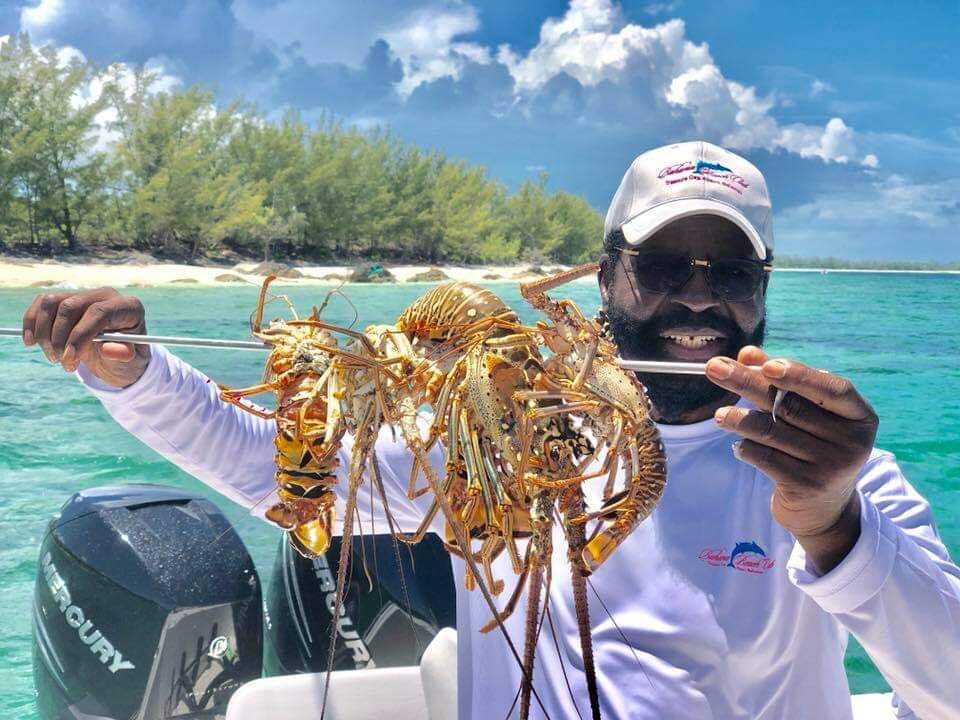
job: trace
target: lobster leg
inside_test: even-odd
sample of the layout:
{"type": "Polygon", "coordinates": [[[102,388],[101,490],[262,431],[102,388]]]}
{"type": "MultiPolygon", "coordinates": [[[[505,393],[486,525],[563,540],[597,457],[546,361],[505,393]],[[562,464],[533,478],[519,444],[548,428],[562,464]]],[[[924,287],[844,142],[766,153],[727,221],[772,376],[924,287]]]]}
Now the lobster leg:
{"type": "MultiPolygon", "coordinates": [[[[421,541],[429,529],[437,513],[440,509],[440,505],[438,500],[434,499],[425,514],[423,519],[417,529],[411,533],[403,533],[398,535],[398,539],[408,544],[415,544],[421,541]]],[[[453,479],[453,475],[447,475],[443,480],[441,488],[444,493],[448,491],[453,479]]]]}
{"type": "Polygon", "coordinates": [[[484,634],[488,633],[494,629],[512,615],[525,589],[530,567],[530,555],[529,550],[525,559],[524,558],[522,569],[513,592],[501,611],[498,611],[492,619],[486,624],[480,628],[480,632],[484,634]]]}
{"type": "MultiPolygon", "coordinates": [[[[417,440],[413,438],[406,438],[410,448],[420,461],[429,484],[453,534],[459,547],[468,549],[463,555],[463,559],[474,578],[480,576],[479,570],[469,551],[470,543],[463,531],[434,471],[417,440]]],[[[495,601],[484,583],[479,583],[481,594],[494,616],[495,621],[499,627],[512,654],[522,668],[524,686],[529,689],[526,691],[528,711],[530,695],[534,695],[543,710],[543,705],[532,685],[532,674],[528,671],[526,663],[522,661],[508,632],[500,619],[495,601]]],[[[545,557],[549,558],[549,551],[545,557]]],[[[549,530],[547,536],[549,542],[549,530]]],[[[532,671],[532,659],[530,665],[532,671]]]]}
{"type": "Polygon", "coordinates": [[[600,720],[599,697],[593,652],[590,621],[586,587],[586,574],[582,559],[586,542],[584,525],[569,524],[570,518],[583,513],[584,505],[582,491],[578,488],[573,488],[564,494],[565,516],[568,526],[566,534],[568,546],[568,558],[571,574],[573,597],[588,693],[593,720],[600,720]]]}
{"type": "MultiPolygon", "coordinates": [[[[356,436],[351,459],[351,466],[348,478],[348,493],[342,531],[331,631],[324,693],[320,716],[321,720],[324,716],[335,652],[339,615],[342,608],[347,568],[350,561],[350,555],[354,517],[356,512],[357,496],[366,462],[372,451],[375,434],[367,432],[360,436],[356,436]]],[[[367,428],[374,413],[374,406],[369,404],[361,420],[360,427],[367,428]]]]}
{"type": "Polygon", "coordinates": [[[479,558],[482,564],[485,579],[493,595],[498,595],[503,591],[504,585],[503,580],[495,580],[493,576],[492,563],[503,551],[505,547],[505,543],[502,538],[494,535],[486,539],[482,544],[479,553],[479,558]]]}
{"type": "Polygon", "coordinates": [[[261,410],[252,406],[244,404],[240,402],[240,398],[261,394],[268,392],[273,392],[276,388],[273,383],[263,383],[244,389],[230,389],[222,385],[219,386],[221,400],[234,405],[251,414],[264,419],[271,419],[276,416],[276,412],[261,410]]]}
{"type": "Polygon", "coordinates": [[[640,454],[636,445],[632,442],[629,447],[630,453],[630,470],[627,490],[612,497],[595,513],[573,516],[569,520],[571,527],[582,526],[588,520],[599,518],[606,522],[583,549],[583,562],[592,569],[601,564],[630,533],[636,525],[650,514],[661,496],[666,479],[666,469],[662,466],[643,467],[640,462],[640,454]]]}
{"type": "Polygon", "coordinates": [[[521,687],[520,708],[520,720],[527,720],[529,715],[537,637],[538,633],[541,598],[545,567],[549,564],[552,553],[552,510],[555,494],[549,491],[541,491],[535,496],[531,510],[531,525],[535,531],[530,541],[532,548],[528,563],[529,571],[528,590],[525,623],[525,639],[523,665],[524,675],[521,687]]]}
{"type": "Polygon", "coordinates": [[[520,286],[521,295],[533,304],[533,299],[537,296],[545,296],[545,293],[554,288],[590,274],[596,274],[601,266],[595,262],[577,266],[565,271],[548,276],[539,280],[523,283],[520,286]]]}

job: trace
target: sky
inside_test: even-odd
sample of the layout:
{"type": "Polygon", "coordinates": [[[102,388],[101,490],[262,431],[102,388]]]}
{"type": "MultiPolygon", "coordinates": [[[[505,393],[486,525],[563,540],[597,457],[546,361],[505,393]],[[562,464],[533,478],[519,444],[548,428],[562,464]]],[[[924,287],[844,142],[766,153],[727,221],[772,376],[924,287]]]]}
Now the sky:
{"type": "Polygon", "coordinates": [[[665,143],[701,139],[721,144],[748,158],[765,173],[773,202],[776,255],[829,256],[857,259],[960,261],[955,225],[960,218],[960,61],[955,35],[960,25],[960,2],[891,3],[837,2],[772,3],[767,0],[564,0],[202,0],[0,0],[0,35],[27,31],[35,44],[46,44],[102,64],[147,65],[162,75],[164,88],[199,83],[214,89],[220,102],[243,98],[273,118],[294,107],[309,122],[330,114],[361,129],[387,128],[395,137],[482,165],[510,189],[546,171],[550,189],[578,193],[602,213],[635,155],[665,143]]]}

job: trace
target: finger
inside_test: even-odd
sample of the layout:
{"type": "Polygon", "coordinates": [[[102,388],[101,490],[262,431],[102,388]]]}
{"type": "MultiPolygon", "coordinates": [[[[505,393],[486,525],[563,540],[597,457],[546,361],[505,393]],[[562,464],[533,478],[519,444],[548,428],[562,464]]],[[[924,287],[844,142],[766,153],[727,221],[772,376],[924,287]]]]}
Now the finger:
{"type": "Polygon", "coordinates": [[[104,342],[99,344],[99,353],[106,359],[123,362],[127,362],[133,359],[136,354],[134,344],[130,343],[104,342]]]}
{"type": "Polygon", "coordinates": [[[780,450],[748,439],[743,439],[734,443],[733,448],[734,455],[740,460],[754,466],[778,484],[791,485],[810,485],[804,479],[808,477],[810,465],[780,450]]]}
{"type": "Polygon", "coordinates": [[[68,364],[76,357],[77,348],[73,347],[71,352],[66,354],[67,342],[71,332],[76,324],[91,305],[118,293],[109,289],[101,289],[99,290],[73,294],[67,297],[60,302],[51,328],[50,337],[51,346],[55,355],[68,364]]]}
{"type": "Polygon", "coordinates": [[[76,324],[70,334],[66,344],[75,348],[79,357],[85,360],[90,354],[98,352],[106,359],[125,361],[132,359],[134,355],[133,346],[125,343],[101,343],[105,347],[95,348],[93,340],[99,334],[107,330],[120,330],[136,332],[143,332],[144,311],[141,302],[135,297],[116,296],[90,305],[82,317],[76,324]]]}
{"type": "Polygon", "coordinates": [[[821,370],[817,370],[795,361],[778,359],[763,363],[762,374],[769,382],[782,389],[792,391],[808,399],[828,411],[851,420],[861,420],[873,414],[872,408],[856,390],[849,379],[821,370]]]}
{"type": "Polygon", "coordinates": [[[30,346],[36,344],[35,333],[36,320],[40,309],[40,305],[43,295],[37,295],[28,307],[23,316],[22,321],[23,341],[25,345],[30,346]]]}
{"type": "Polygon", "coordinates": [[[771,414],[766,412],[737,407],[718,408],[715,418],[718,426],[726,430],[737,433],[755,442],[772,447],[805,462],[814,462],[820,457],[824,457],[828,447],[821,439],[783,422],[775,422],[771,414]]]}
{"type": "MultiPolygon", "coordinates": [[[[760,370],[751,368],[728,358],[717,357],[707,362],[707,377],[715,383],[743,397],[759,409],[770,412],[778,389],[760,370]],[[721,378],[726,372],[730,374],[721,378]]],[[[835,435],[842,430],[843,418],[832,413],[794,392],[786,392],[778,407],[776,416],[778,420],[784,420],[806,432],[824,440],[831,441],[835,435]]]]}
{"type": "Polygon", "coordinates": [[[760,365],[767,361],[768,356],[761,348],[751,345],[746,345],[738,351],[737,361],[745,365],[760,365]]]}
{"type": "Polygon", "coordinates": [[[848,436],[850,421],[826,410],[808,399],[794,392],[785,392],[777,409],[776,415],[777,421],[791,425],[830,444],[835,444],[848,436]]]}
{"type": "Polygon", "coordinates": [[[706,372],[708,379],[720,386],[745,398],[758,407],[768,411],[772,405],[771,386],[770,382],[759,370],[750,368],[743,364],[726,357],[713,357],[706,363],[706,372]]]}
{"type": "Polygon", "coordinates": [[[70,293],[62,293],[58,294],[44,294],[39,297],[39,306],[36,315],[33,334],[36,342],[41,348],[48,360],[53,363],[57,362],[60,358],[53,352],[50,336],[52,327],[60,302],[70,295],[70,293]]]}

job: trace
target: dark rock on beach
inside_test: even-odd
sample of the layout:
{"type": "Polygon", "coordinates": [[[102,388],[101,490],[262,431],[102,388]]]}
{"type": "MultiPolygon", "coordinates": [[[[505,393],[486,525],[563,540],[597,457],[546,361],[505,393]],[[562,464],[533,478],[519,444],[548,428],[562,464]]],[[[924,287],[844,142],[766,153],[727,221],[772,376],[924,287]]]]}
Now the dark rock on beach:
{"type": "Polygon", "coordinates": [[[438,268],[433,267],[428,270],[417,274],[409,278],[407,282],[437,282],[447,280],[450,278],[443,271],[438,268]]]}
{"type": "Polygon", "coordinates": [[[396,278],[384,267],[378,263],[366,263],[356,267],[350,277],[350,282],[359,283],[381,283],[396,282],[396,278]]]}
{"type": "Polygon", "coordinates": [[[300,271],[285,264],[276,262],[262,262],[249,271],[251,274],[264,275],[276,275],[277,277],[289,279],[302,278],[303,274],[300,271]]]}

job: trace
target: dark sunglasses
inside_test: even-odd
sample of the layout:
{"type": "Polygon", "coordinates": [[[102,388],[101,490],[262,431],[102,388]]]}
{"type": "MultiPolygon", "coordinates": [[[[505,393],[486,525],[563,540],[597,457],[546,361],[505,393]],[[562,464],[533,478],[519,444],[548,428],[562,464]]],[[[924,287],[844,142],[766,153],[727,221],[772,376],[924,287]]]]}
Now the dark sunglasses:
{"type": "Polygon", "coordinates": [[[619,252],[627,257],[633,273],[639,284],[648,291],[665,294],[675,293],[682,289],[693,275],[696,267],[703,267],[707,282],[713,292],[722,299],[739,302],[751,299],[767,273],[772,270],[773,266],[758,260],[743,258],[696,259],[679,253],[643,252],[627,248],[618,248],[619,252]]]}

